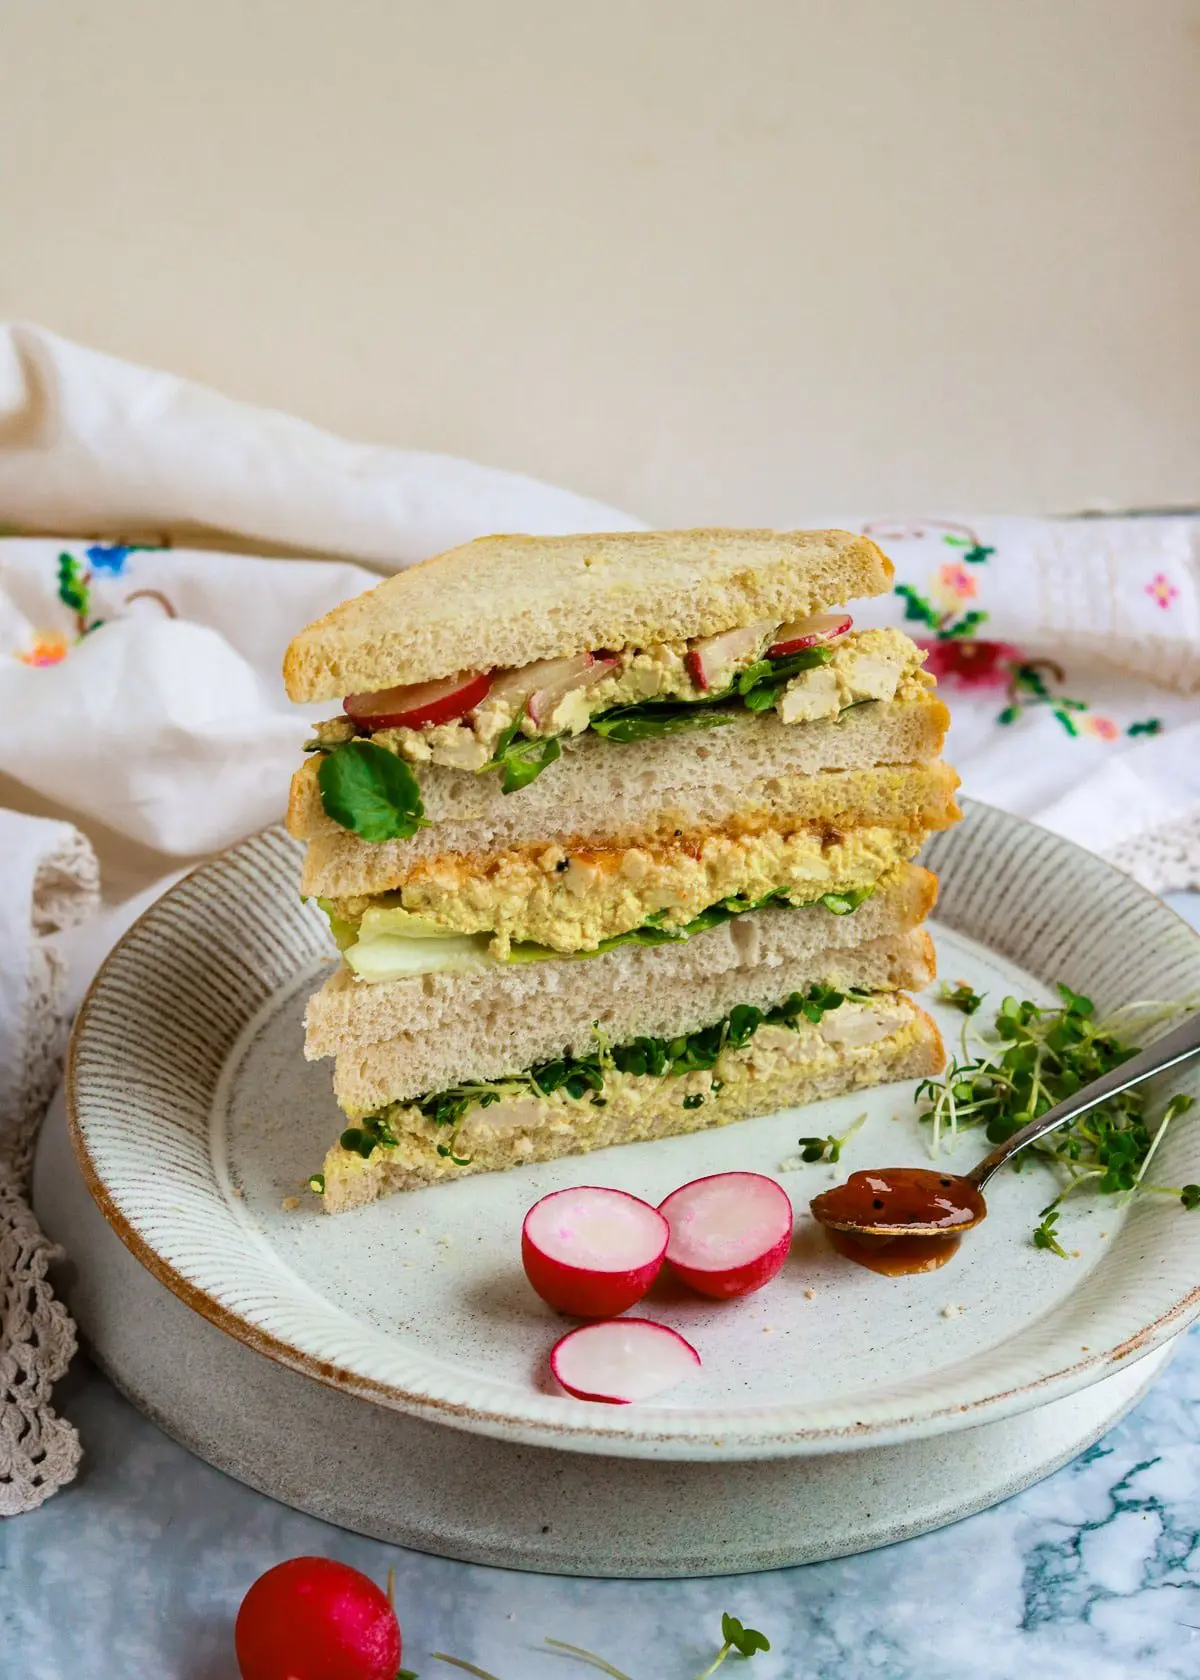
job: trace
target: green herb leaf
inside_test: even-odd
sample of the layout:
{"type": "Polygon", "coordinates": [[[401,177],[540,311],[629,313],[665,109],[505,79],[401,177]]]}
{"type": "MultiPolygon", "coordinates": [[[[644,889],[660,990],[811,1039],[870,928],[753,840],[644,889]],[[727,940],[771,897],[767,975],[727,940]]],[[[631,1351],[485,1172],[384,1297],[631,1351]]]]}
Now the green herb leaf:
{"type": "Polygon", "coordinates": [[[1057,1205],[1053,1204],[1044,1213],[1041,1223],[1034,1230],[1032,1239],[1035,1247],[1052,1252],[1062,1258],[1068,1257],[1058,1238],[1055,1228],[1059,1217],[1057,1205]]]}
{"type": "Polygon", "coordinates": [[[875,890],[874,885],[868,887],[853,889],[843,893],[828,893],[821,896],[819,902],[837,916],[853,913],[875,890]]]}
{"type": "Polygon", "coordinates": [[[972,1015],[979,1009],[984,1000],[984,994],[976,993],[966,981],[960,981],[951,987],[950,982],[943,982],[938,995],[942,1001],[959,1010],[965,1015],[972,1015]]]}
{"type": "Polygon", "coordinates": [[[561,757],[561,747],[557,737],[525,737],[518,734],[519,720],[505,734],[497,744],[493,757],[483,769],[501,769],[501,793],[509,794],[530,784],[552,763],[561,757]]]}
{"type": "Polygon", "coordinates": [[[1200,1184],[1193,1183],[1184,1186],[1180,1193],[1180,1200],[1185,1209],[1192,1211],[1200,1206],[1200,1184]]]}
{"type": "Polygon", "coordinates": [[[589,725],[591,730],[606,739],[621,743],[628,743],[663,737],[667,735],[722,726],[734,722],[737,712],[716,710],[712,701],[691,702],[647,701],[612,708],[593,717],[589,725]]]}
{"type": "Polygon", "coordinates": [[[763,712],[773,707],[793,677],[805,671],[824,665],[832,659],[834,649],[827,647],[815,647],[773,660],[761,660],[748,667],[738,678],[736,687],[744,705],[753,712],[763,712]]]}
{"type": "Polygon", "coordinates": [[[760,1632],[752,1628],[745,1628],[738,1619],[725,1612],[722,1617],[722,1635],[725,1642],[731,1645],[744,1657],[751,1657],[758,1651],[770,1651],[770,1641],[760,1632]]]}
{"type": "Polygon", "coordinates": [[[416,1672],[408,1669],[400,1669],[395,1677],[395,1680],[420,1680],[416,1672]]]}
{"type": "Polygon", "coordinates": [[[317,776],[323,809],[339,825],[373,843],[413,836],[424,823],[424,809],[415,775],[404,760],[371,742],[358,740],[334,748],[320,762],[317,776]]]}
{"type": "Polygon", "coordinates": [[[683,1108],[689,1110],[693,1110],[703,1105],[705,1101],[704,1095],[700,1093],[694,1093],[684,1097],[682,1103],[683,1108]]]}

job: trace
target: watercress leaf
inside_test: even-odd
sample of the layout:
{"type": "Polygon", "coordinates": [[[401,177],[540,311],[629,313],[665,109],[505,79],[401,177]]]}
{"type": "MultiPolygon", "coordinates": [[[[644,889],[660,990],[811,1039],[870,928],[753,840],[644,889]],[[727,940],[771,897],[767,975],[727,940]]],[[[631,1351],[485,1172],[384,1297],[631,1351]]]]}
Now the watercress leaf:
{"type": "Polygon", "coordinates": [[[517,791],[531,783],[552,763],[561,757],[561,745],[556,737],[537,738],[514,740],[505,749],[503,755],[495,761],[501,770],[501,790],[505,795],[517,791]]]}
{"type": "Polygon", "coordinates": [[[603,738],[623,744],[657,738],[672,734],[722,726],[735,721],[736,712],[713,709],[712,702],[655,702],[651,701],[613,708],[592,718],[588,727],[603,738]]]}
{"type": "Polygon", "coordinates": [[[341,826],[372,843],[411,837],[424,823],[424,809],[416,777],[404,760],[369,741],[357,740],[340,745],[325,755],[318,766],[318,784],[324,813],[341,826]]]}

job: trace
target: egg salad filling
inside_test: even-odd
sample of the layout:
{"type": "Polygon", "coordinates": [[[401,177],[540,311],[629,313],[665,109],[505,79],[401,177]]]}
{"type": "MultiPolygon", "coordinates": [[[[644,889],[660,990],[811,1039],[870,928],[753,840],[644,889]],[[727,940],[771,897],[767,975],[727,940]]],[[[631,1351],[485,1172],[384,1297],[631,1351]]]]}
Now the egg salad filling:
{"type": "Polygon", "coordinates": [[[742,1004],[712,1026],[672,1039],[644,1037],[612,1047],[597,1028],[595,1051],[584,1057],[565,1055],[498,1080],[460,1085],[407,1102],[396,1102],[352,1121],[309,1185],[323,1192],[333,1175],[359,1172],[378,1163],[418,1172],[432,1161],[444,1167],[483,1170],[560,1152],[563,1132],[575,1133],[575,1148],[596,1148],[612,1141],[611,1124],[619,1121],[621,1142],[685,1131],[755,1112],[773,1085],[856,1061],[862,1064],[864,1081],[879,1078],[878,1056],[885,1041],[893,1048],[917,1030],[917,1011],[903,994],[873,994],[814,986],[805,994],[794,992],[773,1010],[742,1004]]]}
{"type": "Polygon", "coordinates": [[[866,825],[843,831],[813,824],[789,832],[711,833],[654,846],[566,851],[557,845],[506,852],[482,867],[478,859],[446,855],[417,865],[401,887],[373,898],[323,900],[323,905],[350,967],[363,978],[383,978],[379,967],[405,961],[403,952],[389,945],[372,958],[368,948],[389,939],[439,945],[438,967],[473,966],[483,960],[521,960],[521,948],[532,945],[553,954],[596,953],[638,931],[642,944],[688,936],[735,914],[777,903],[805,905],[824,900],[832,909],[855,907],[885,874],[913,857],[926,837],[924,828],[866,825]]]}
{"type": "Polygon", "coordinates": [[[773,711],[787,724],[816,721],[865,702],[922,696],[934,681],[920,670],[926,654],[897,629],[851,631],[828,643],[772,657],[766,653],[780,627],[765,625],[706,639],[709,644],[740,641],[727,652],[710,652],[706,666],[696,643],[673,642],[589,658],[600,671],[584,672],[565,692],[526,693],[512,672],[493,682],[485,697],[458,718],[421,727],[368,727],[346,715],[317,725],[307,748],[330,753],[362,736],[411,763],[434,763],[470,771],[500,770],[505,793],[526,785],[560,754],[559,740],[591,730],[609,740],[625,743],[727,723],[742,710],[773,711]]]}

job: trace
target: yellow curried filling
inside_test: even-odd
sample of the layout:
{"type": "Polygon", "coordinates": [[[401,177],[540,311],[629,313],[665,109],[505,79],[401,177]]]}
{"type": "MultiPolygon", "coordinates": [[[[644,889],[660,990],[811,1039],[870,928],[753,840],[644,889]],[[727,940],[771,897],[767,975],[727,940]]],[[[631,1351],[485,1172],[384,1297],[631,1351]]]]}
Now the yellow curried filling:
{"type": "Polygon", "coordinates": [[[439,1126],[413,1105],[395,1104],[383,1111],[394,1146],[374,1148],[368,1157],[335,1144],[322,1165],[327,1204],[349,1206],[378,1194],[384,1180],[422,1182],[474,1172],[502,1170],[519,1164],[626,1143],[687,1133],[766,1113],[795,1099],[795,1084],[805,1080],[809,1097],[824,1095],[836,1079],[836,1089],[863,1087],[885,1081],[922,1036],[922,1022],[910,998],[887,993],[831,1011],[817,1024],[804,1022],[797,1028],[763,1026],[745,1047],[725,1049],[712,1069],[665,1076],[606,1073],[602,1103],[561,1093],[540,1097],[518,1089],[510,1099],[470,1109],[455,1126],[439,1126]]]}
{"type": "MultiPolygon", "coordinates": [[[[915,697],[934,685],[920,667],[926,656],[902,631],[890,629],[850,632],[833,643],[829,662],[793,677],[774,707],[784,724],[831,718],[850,706],[868,700],[892,701],[900,694],[915,697]]],[[[679,642],[622,651],[620,668],[590,689],[579,688],[567,694],[540,725],[524,715],[520,728],[527,737],[573,736],[585,732],[594,716],[614,707],[649,700],[701,701],[706,697],[693,683],[686,664],[687,643],[679,642]]],[[[518,716],[512,701],[489,696],[462,719],[421,729],[397,728],[379,730],[370,739],[413,763],[430,762],[477,772],[489,762],[496,745],[518,716]]],[[[349,718],[341,717],[316,725],[313,739],[330,748],[355,737],[356,730],[349,718]]],[[[750,664],[755,655],[749,652],[738,664],[750,664]]]]}
{"type": "Polygon", "coordinates": [[[868,825],[843,832],[812,826],[785,833],[774,831],[742,835],[718,833],[653,848],[564,851],[558,846],[503,854],[481,873],[476,859],[444,857],[417,868],[399,891],[401,908],[452,934],[491,934],[493,956],[504,959],[512,943],[531,942],[562,952],[594,949],[601,941],[656,920],[666,928],[681,926],[724,898],[736,896],[756,900],[779,890],[799,904],[873,885],[884,874],[914,856],[925,837],[925,830],[868,825]]]}

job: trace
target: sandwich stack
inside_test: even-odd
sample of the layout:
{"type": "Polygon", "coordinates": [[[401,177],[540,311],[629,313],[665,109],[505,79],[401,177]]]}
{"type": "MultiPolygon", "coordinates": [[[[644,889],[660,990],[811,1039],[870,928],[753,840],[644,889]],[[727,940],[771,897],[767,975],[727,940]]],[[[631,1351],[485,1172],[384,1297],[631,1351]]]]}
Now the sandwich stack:
{"type": "Polygon", "coordinates": [[[956,821],[955,775],[938,757],[949,721],[915,645],[898,630],[855,630],[843,604],[888,589],[892,566],[872,542],[846,532],[709,531],[480,539],[395,576],[304,630],[289,647],[283,673],[293,700],[341,700],[342,715],[318,727],[289,797],[288,829],[307,843],[302,887],[326,912],[343,961],[307,1006],[306,1055],[334,1058],[334,1090],[348,1122],[313,1182],[330,1212],[465,1174],[716,1126],[862,1087],[937,1072],[944,1058],[936,1027],[905,993],[933,979],[933,950],[921,923],[935,902],[935,879],[912,861],[927,835],[956,821]]]}

